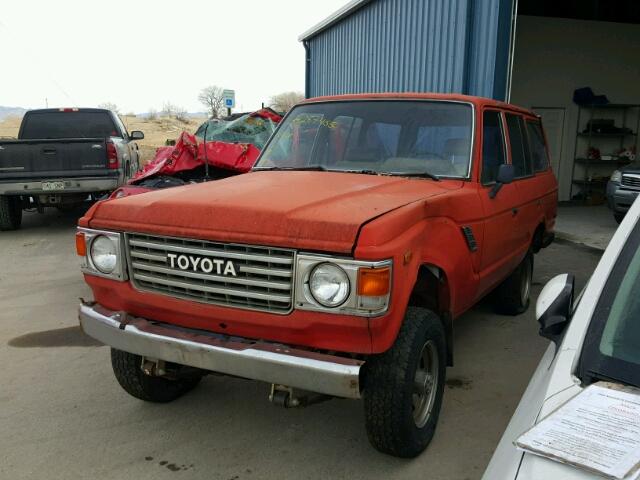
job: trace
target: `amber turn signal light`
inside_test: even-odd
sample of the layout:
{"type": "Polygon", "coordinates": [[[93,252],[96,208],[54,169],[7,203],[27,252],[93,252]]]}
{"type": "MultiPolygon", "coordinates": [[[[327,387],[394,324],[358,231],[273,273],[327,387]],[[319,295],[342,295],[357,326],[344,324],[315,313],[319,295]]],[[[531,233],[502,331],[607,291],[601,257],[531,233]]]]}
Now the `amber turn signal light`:
{"type": "Polygon", "coordinates": [[[384,268],[361,268],[358,273],[358,294],[362,296],[383,296],[388,294],[390,289],[390,267],[384,268]]]}
{"type": "Polygon", "coordinates": [[[77,255],[80,256],[86,256],[87,253],[86,246],[85,234],[82,232],[78,232],[75,237],[76,241],[76,247],[77,255]]]}

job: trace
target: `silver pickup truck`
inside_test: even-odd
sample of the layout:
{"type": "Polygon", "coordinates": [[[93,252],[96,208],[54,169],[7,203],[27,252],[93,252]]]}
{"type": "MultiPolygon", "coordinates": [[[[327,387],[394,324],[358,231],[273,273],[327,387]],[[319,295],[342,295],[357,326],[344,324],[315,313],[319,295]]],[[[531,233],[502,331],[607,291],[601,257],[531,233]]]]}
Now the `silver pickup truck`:
{"type": "Polygon", "coordinates": [[[139,131],[128,132],[117,114],[109,110],[92,108],[35,109],[27,112],[23,118],[17,139],[0,140],[0,230],[12,230],[20,227],[23,209],[36,208],[40,211],[45,207],[71,208],[80,204],[90,196],[96,198],[115,189],[127,181],[139,169],[139,151],[135,140],[144,139],[144,134],[139,131]]]}
{"type": "Polygon", "coordinates": [[[608,205],[613,212],[615,220],[620,223],[631,206],[640,193],[640,162],[635,162],[613,172],[607,186],[606,192],[608,205]]]}

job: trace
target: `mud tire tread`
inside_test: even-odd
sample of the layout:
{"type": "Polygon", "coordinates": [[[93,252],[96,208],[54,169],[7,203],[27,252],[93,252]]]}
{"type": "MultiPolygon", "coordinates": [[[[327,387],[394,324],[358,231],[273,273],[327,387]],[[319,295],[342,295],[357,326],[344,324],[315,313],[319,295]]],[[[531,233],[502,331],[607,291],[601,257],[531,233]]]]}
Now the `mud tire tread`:
{"type": "Polygon", "coordinates": [[[142,359],[140,356],[111,348],[111,360],[113,371],[118,382],[125,391],[134,397],[144,401],[159,403],[165,403],[173,401],[197,386],[202,377],[193,377],[176,380],[171,380],[163,378],[149,376],[144,373],[141,368],[141,363],[142,359]]]}
{"type": "Polygon", "coordinates": [[[531,275],[533,275],[534,261],[533,254],[529,252],[514,272],[497,287],[493,295],[493,302],[496,313],[504,315],[515,316],[524,313],[528,308],[530,303],[531,289],[531,283],[530,286],[529,297],[524,305],[521,301],[521,277],[526,271],[525,267],[525,262],[531,262],[531,275]]]}
{"type": "Polygon", "coordinates": [[[411,458],[420,454],[428,445],[434,436],[443,397],[446,371],[446,344],[444,328],[440,319],[435,313],[427,309],[415,307],[408,307],[402,326],[394,344],[388,351],[370,358],[364,376],[364,393],[365,424],[370,443],[378,450],[389,455],[405,458],[411,458]],[[414,371],[422,346],[427,339],[434,340],[438,349],[439,371],[436,397],[431,416],[423,428],[418,428],[414,423],[411,405],[414,371]]]}
{"type": "Polygon", "coordinates": [[[6,196],[0,196],[0,231],[5,231],[16,230],[20,227],[22,219],[22,209],[20,203],[20,199],[18,198],[6,196]]]}

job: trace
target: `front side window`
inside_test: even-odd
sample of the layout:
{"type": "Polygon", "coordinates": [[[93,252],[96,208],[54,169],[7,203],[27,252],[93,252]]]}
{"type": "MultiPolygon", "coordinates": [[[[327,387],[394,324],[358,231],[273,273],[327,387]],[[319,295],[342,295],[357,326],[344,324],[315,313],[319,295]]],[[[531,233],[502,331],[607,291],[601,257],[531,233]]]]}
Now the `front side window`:
{"type": "Polygon", "coordinates": [[[463,178],[468,176],[471,153],[472,125],[472,107],[466,104],[442,101],[349,101],[305,104],[295,107],[285,119],[263,152],[256,166],[256,170],[274,168],[318,168],[323,170],[417,175],[425,173],[444,177],[463,178]]]}
{"type": "Polygon", "coordinates": [[[483,115],[483,138],[482,167],[481,180],[483,184],[489,184],[496,181],[498,170],[500,165],[505,163],[505,156],[503,130],[501,124],[501,114],[497,111],[485,111],[483,115]]]}
{"type": "Polygon", "coordinates": [[[529,143],[534,172],[541,172],[546,170],[549,166],[549,162],[544,137],[540,122],[526,121],[529,143]]]}
{"type": "Polygon", "coordinates": [[[581,375],[584,381],[595,379],[609,379],[640,387],[640,294],[640,223],[629,238],[606,283],[593,315],[586,337],[580,363],[581,375]]]}
{"type": "Polygon", "coordinates": [[[515,173],[515,178],[519,178],[529,176],[533,174],[523,119],[520,115],[506,114],[506,120],[510,143],[511,151],[511,158],[515,173]]]}

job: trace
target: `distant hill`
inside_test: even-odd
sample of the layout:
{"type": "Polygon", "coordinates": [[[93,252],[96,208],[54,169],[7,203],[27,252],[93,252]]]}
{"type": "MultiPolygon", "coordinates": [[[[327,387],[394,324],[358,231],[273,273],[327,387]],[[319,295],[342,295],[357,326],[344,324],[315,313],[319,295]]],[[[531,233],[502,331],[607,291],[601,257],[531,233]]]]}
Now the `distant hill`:
{"type": "Polygon", "coordinates": [[[0,106],[0,121],[8,117],[13,116],[21,117],[28,110],[20,107],[14,107],[0,106]]]}
{"type": "MultiPolygon", "coordinates": [[[[208,116],[207,112],[187,112],[186,115],[189,118],[207,118],[208,116]]],[[[155,116],[161,116],[165,115],[161,112],[157,111],[152,113],[148,112],[143,112],[134,114],[138,117],[143,118],[147,118],[152,115],[155,116]]]]}

